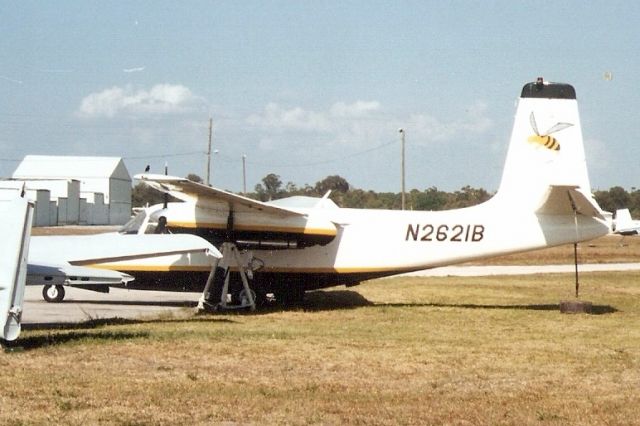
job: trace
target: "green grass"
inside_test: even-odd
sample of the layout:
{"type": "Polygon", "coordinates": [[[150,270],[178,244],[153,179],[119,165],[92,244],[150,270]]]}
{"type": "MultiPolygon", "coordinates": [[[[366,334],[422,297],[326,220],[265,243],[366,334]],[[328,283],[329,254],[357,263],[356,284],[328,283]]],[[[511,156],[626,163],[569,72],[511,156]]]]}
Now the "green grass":
{"type": "Polygon", "coordinates": [[[581,297],[594,303],[596,315],[560,315],[558,301],[573,298],[572,274],[516,277],[444,278],[398,278],[373,281],[354,288],[312,293],[305,308],[262,312],[250,315],[191,316],[186,319],[161,318],[147,321],[98,321],[58,330],[42,329],[24,331],[18,343],[24,350],[1,354],[0,422],[7,424],[165,424],[169,423],[218,424],[636,424],[640,395],[640,296],[639,273],[586,273],[582,276],[581,297]]]}

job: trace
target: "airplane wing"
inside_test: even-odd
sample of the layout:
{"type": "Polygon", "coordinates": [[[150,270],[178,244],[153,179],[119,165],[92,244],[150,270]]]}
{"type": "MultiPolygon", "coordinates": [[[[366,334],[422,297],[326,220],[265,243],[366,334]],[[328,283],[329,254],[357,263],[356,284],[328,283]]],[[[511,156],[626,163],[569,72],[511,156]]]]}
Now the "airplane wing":
{"type": "Polygon", "coordinates": [[[334,222],[328,212],[332,208],[339,208],[328,199],[307,197],[293,197],[266,203],[217,189],[182,178],[162,175],[141,174],[134,177],[154,188],[186,202],[183,206],[169,205],[162,214],[165,216],[167,229],[176,233],[199,231],[213,238],[225,238],[232,233],[236,241],[243,241],[246,246],[283,243],[288,247],[295,245],[299,247],[318,244],[326,244],[337,235],[339,225],[334,222]]]}
{"type": "Polygon", "coordinates": [[[194,202],[201,200],[214,200],[227,203],[230,205],[231,210],[237,211],[242,210],[250,210],[257,211],[285,216],[305,216],[305,214],[295,210],[262,202],[205,185],[184,178],[155,174],[140,174],[133,177],[139,180],[159,191],[170,195],[183,201],[194,202]]]}
{"type": "Polygon", "coordinates": [[[33,212],[33,205],[14,192],[11,198],[0,200],[0,233],[1,237],[0,242],[0,338],[9,341],[15,340],[19,335],[21,327],[21,318],[26,280],[27,262],[27,257],[33,212]]]}
{"type": "MultiPolygon", "coordinates": [[[[222,257],[221,253],[211,244],[202,238],[194,235],[179,234],[126,235],[116,233],[66,236],[44,236],[32,237],[29,258],[29,264],[46,266],[55,265],[84,266],[74,271],[87,273],[86,269],[93,268],[115,270],[162,270],[181,269],[208,270],[214,259],[222,257]]],[[[115,275],[105,275],[102,279],[116,279],[115,275]]],[[[102,276],[93,274],[96,279],[102,276]]],[[[60,272],[66,273],[63,267],[60,272]]],[[[73,269],[67,270],[73,274],[73,269]]],[[[121,278],[126,280],[127,276],[121,278]]]]}

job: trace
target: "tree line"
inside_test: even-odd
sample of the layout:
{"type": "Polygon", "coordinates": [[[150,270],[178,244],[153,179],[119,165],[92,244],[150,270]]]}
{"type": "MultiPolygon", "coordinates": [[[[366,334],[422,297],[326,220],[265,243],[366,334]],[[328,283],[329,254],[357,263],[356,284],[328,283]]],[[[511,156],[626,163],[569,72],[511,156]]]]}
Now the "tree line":
{"type": "MultiPolygon", "coordinates": [[[[339,207],[358,208],[387,209],[401,209],[402,193],[386,192],[378,192],[353,188],[344,177],[336,175],[326,177],[312,186],[307,184],[303,187],[299,187],[290,182],[285,185],[277,174],[269,174],[262,179],[262,183],[256,185],[253,193],[248,195],[261,201],[265,201],[297,195],[321,197],[331,190],[331,198],[339,207]]],[[[414,189],[406,193],[406,208],[416,210],[443,210],[470,206],[487,200],[492,196],[486,190],[466,186],[452,193],[439,190],[434,186],[422,191],[414,189]]]]}
{"type": "MultiPolygon", "coordinates": [[[[261,179],[252,192],[243,195],[261,201],[268,201],[297,195],[321,197],[331,190],[330,198],[340,207],[382,209],[401,209],[402,193],[382,192],[353,188],[346,179],[338,175],[328,176],[312,185],[306,184],[300,187],[291,182],[285,184],[277,174],[271,173],[261,179]]],[[[443,191],[434,186],[421,190],[413,189],[406,194],[406,210],[443,210],[473,206],[491,198],[495,194],[484,189],[466,186],[452,192],[443,191]]],[[[633,218],[640,218],[640,190],[634,188],[629,192],[618,185],[607,190],[595,190],[594,195],[598,203],[604,210],[613,212],[621,208],[629,208],[633,218]]],[[[143,184],[138,184],[133,188],[132,201],[134,207],[157,204],[164,201],[163,195],[143,184]]],[[[202,183],[203,179],[193,173],[186,177],[193,181],[202,183]]]]}

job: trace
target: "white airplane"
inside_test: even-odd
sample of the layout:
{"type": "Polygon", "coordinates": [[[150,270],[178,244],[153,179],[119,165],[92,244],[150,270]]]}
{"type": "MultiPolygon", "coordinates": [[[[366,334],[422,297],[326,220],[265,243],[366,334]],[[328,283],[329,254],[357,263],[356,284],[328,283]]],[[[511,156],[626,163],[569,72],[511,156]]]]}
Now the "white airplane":
{"type": "MultiPolygon", "coordinates": [[[[279,300],[301,299],[305,291],[338,285],[352,286],[369,279],[507,254],[584,241],[605,235],[610,231],[611,215],[601,210],[592,195],[588,177],[575,89],[568,84],[550,83],[539,80],[524,86],[519,100],[502,180],[497,194],[487,202],[473,207],[444,211],[399,211],[340,208],[327,198],[294,197],[268,202],[261,202],[176,177],[146,174],[135,176],[149,185],[183,201],[149,207],[123,229],[125,233],[171,232],[200,235],[220,248],[225,258],[241,249],[245,256],[237,262],[228,259],[211,283],[204,288],[202,299],[213,305],[234,301],[243,306],[241,294],[247,287],[240,285],[236,270],[252,272],[250,305],[271,293],[279,300]],[[550,130],[541,134],[538,128],[550,130]]],[[[132,286],[178,290],[170,280],[155,281],[156,275],[137,277],[132,286]]],[[[202,290],[206,277],[204,272],[200,276],[194,275],[191,290],[202,290]]]]}
{"type": "Polygon", "coordinates": [[[130,282],[140,274],[160,274],[166,279],[171,279],[174,285],[179,287],[183,282],[189,282],[189,275],[193,273],[209,273],[216,259],[223,256],[210,242],[193,235],[125,235],[117,233],[91,235],[45,236],[32,236],[29,251],[29,258],[27,285],[43,285],[43,298],[49,302],[61,302],[65,295],[64,286],[68,286],[107,293],[110,287],[129,288],[130,282]]]}
{"type": "Polygon", "coordinates": [[[637,235],[640,234],[640,220],[633,220],[630,213],[629,208],[615,210],[616,212],[613,230],[614,234],[619,234],[623,236],[637,235]]]}
{"type": "Polygon", "coordinates": [[[173,285],[179,285],[181,278],[193,273],[211,272],[221,254],[212,244],[194,235],[124,235],[117,233],[77,236],[30,237],[33,212],[33,205],[15,190],[0,190],[0,246],[0,339],[8,341],[15,340],[20,333],[25,285],[44,285],[43,294],[45,300],[59,302],[64,298],[64,285],[108,293],[109,287],[125,287],[135,278],[132,274],[153,272],[168,277],[177,276],[173,285]],[[129,273],[120,272],[126,269],[129,273]]]}

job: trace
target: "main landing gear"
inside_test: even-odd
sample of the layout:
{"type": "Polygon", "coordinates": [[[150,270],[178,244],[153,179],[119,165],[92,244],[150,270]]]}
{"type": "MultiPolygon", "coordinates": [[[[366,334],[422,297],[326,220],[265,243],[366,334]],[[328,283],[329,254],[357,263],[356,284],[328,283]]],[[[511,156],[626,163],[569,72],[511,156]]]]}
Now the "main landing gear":
{"type": "Polygon", "coordinates": [[[256,299],[260,297],[249,284],[249,280],[253,280],[253,257],[251,253],[241,253],[235,244],[230,242],[224,242],[221,248],[222,258],[214,263],[203,292],[199,300],[197,308],[199,312],[249,308],[252,312],[256,307],[256,299]],[[240,276],[240,283],[231,279],[232,274],[240,276]],[[231,271],[232,267],[239,272],[231,271]]]}

